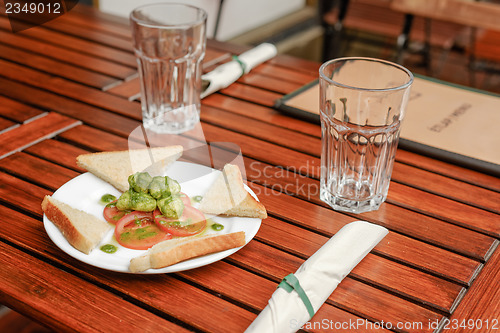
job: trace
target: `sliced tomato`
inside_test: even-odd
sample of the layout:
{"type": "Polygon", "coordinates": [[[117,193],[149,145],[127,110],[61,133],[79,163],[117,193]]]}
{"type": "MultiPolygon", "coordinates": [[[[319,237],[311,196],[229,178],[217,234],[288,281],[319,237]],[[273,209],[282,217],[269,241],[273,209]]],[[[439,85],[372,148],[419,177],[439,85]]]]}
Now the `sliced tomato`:
{"type": "Polygon", "coordinates": [[[153,218],[152,212],[147,212],[133,211],[130,213],[125,215],[116,223],[115,232],[115,237],[119,244],[130,249],[145,250],[162,241],[172,238],[172,235],[158,227],[153,218]]]}
{"type": "Polygon", "coordinates": [[[131,212],[130,210],[120,210],[116,208],[116,204],[117,200],[115,200],[106,205],[103,212],[103,215],[106,221],[112,224],[116,224],[118,220],[120,220],[122,217],[131,212]]]}
{"type": "Polygon", "coordinates": [[[184,237],[194,235],[199,233],[205,229],[207,223],[204,214],[200,211],[192,206],[186,205],[183,212],[182,216],[178,219],[165,217],[157,208],[154,213],[154,219],[157,225],[163,230],[168,233],[178,237],[184,237]]]}
{"type": "Polygon", "coordinates": [[[190,206],[191,204],[191,200],[185,193],[181,192],[179,194],[182,201],[185,207],[186,206],[190,206]]]}

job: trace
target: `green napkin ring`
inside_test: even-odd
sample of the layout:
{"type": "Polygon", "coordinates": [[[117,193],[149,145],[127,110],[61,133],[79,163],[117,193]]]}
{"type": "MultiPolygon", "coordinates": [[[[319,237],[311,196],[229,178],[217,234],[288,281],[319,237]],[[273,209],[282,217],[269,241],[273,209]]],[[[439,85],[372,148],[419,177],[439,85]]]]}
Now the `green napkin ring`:
{"type": "Polygon", "coordinates": [[[235,60],[240,65],[242,72],[241,76],[243,76],[246,72],[246,64],[240,60],[238,56],[234,55],[233,54],[232,59],[235,60]]]}
{"type": "Polygon", "coordinates": [[[311,318],[311,320],[315,313],[312,305],[307,295],[300,285],[299,281],[294,274],[290,274],[283,278],[283,279],[277,288],[281,287],[289,293],[295,290],[301,299],[305,306],[311,318]]]}

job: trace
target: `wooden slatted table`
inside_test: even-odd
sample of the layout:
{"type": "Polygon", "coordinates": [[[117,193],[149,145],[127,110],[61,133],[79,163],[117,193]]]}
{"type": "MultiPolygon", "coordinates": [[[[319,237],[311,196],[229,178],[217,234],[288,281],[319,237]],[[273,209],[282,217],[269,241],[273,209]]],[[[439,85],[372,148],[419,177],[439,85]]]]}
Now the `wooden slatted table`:
{"type": "MultiPolygon", "coordinates": [[[[281,55],[259,66],[227,88],[204,99],[201,114],[204,136],[208,142],[232,142],[241,148],[250,187],[257,193],[269,212],[254,240],[230,257],[203,267],[173,274],[147,275],[121,274],[89,266],[62,252],[48,237],[42,225],[41,199],[83,172],[74,162],[77,155],[88,152],[127,149],[129,135],[141,122],[138,82],[128,22],[80,5],[69,13],[43,25],[12,34],[6,15],[0,14],[0,297],[1,303],[57,331],[157,332],[172,331],[242,332],[264,307],[281,279],[295,270],[343,226],[360,218],[386,227],[391,231],[338,287],[304,331],[383,332],[500,332],[500,252],[497,248],[500,235],[500,179],[407,151],[399,150],[387,201],[378,211],[358,215],[335,212],[318,199],[321,133],[319,126],[283,115],[272,108],[274,101],[316,78],[319,64],[281,55]]],[[[248,48],[209,40],[204,67],[206,71],[248,48]]],[[[201,138],[188,133],[178,137],[178,143],[188,146],[201,138]]]]}

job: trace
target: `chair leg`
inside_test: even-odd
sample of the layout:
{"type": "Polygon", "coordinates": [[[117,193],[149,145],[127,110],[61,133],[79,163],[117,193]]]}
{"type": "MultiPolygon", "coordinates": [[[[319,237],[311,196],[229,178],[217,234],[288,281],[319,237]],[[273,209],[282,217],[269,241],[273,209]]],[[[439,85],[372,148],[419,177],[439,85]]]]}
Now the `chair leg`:
{"type": "Polygon", "coordinates": [[[431,20],[427,18],[425,21],[425,37],[423,53],[423,58],[424,66],[426,67],[426,71],[428,76],[432,76],[432,70],[431,43],[430,41],[432,30],[431,26],[432,24],[431,20]]]}
{"type": "Polygon", "coordinates": [[[476,34],[477,30],[478,29],[470,27],[469,50],[468,63],[467,65],[469,73],[469,83],[472,87],[476,87],[476,83],[475,66],[476,59],[475,58],[475,50],[476,34]]]}
{"type": "Polygon", "coordinates": [[[341,55],[340,48],[342,40],[343,28],[343,22],[346,15],[349,4],[349,0],[340,0],[336,1],[328,0],[323,0],[319,2],[320,14],[319,12],[321,20],[324,14],[329,10],[335,6],[339,7],[338,8],[337,21],[333,26],[327,24],[323,22],[324,32],[323,48],[322,57],[323,62],[337,57],[341,55]]]}
{"type": "Polygon", "coordinates": [[[323,42],[322,57],[322,61],[324,62],[328,60],[333,58],[335,53],[334,48],[336,47],[337,34],[334,28],[330,26],[325,26],[324,29],[323,42]]]}
{"type": "Polygon", "coordinates": [[[406,49],[408,45],[409,36],[411,29],[413,21],[413,15],[407,14],[405,16],[405,20],[403,26],[402,32],[401,33],[398,37],[396,43],[396,47],[395,62],[401,64],[403,60],[404,52],[406,49]]]}

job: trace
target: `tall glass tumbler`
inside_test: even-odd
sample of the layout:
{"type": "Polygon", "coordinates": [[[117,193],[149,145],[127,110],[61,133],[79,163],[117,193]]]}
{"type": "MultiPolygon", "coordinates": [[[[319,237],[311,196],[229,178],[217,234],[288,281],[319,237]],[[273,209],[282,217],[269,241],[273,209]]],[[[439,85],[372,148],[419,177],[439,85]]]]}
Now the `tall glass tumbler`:
{"type": "Polygon", "coordinates": [[[143,121],[144,127],[155,132],[175,134],[184,132],[193,128],[195,124],[199,122],[202,68],[201,64],[205,54],[206,44],[206,12],[199,8],[183,4],[169,3],[160,3],[138,7],[130,14],[134,45],[141,85],[141,98],[143,121]]]}
{"type": "Polygon", "coordinates": [[[324,63],[320,68],[320,111],[322,134],[320,198],[336,210],[360,213],[379,209],[387,196],[401,125],[409,97],[413,76],[411,72],[401,66],[387,61],[369,58],[339,58],[324,63]]]}

